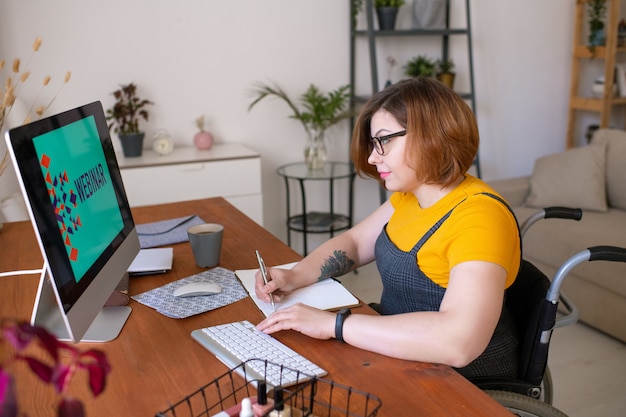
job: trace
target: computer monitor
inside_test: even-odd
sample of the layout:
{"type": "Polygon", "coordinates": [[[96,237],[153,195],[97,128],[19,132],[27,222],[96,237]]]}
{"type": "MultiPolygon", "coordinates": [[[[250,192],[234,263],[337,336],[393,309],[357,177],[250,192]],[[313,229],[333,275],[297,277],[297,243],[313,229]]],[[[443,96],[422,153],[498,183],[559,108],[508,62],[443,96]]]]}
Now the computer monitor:
{"type": "Polygon", "coordinates": [[[139,251],[139,242],[102,106],[99,101],[89,104],[12,129],[6,133],[6,140],[44,261],[31,322],[46,328],[62,340],[98,342],[112,340],[119,334],[131,311],[129,306],[104,307],[139,251]]]}

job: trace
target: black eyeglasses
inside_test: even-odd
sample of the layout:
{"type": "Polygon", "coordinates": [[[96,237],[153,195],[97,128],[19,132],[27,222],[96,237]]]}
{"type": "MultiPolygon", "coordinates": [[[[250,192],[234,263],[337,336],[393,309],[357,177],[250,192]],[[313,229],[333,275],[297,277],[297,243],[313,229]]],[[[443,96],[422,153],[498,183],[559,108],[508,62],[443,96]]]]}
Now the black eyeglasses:
{"type": "Polygon", "coordinates": [[[371,144],[378,154],[382,156],[385,154],[384,145],[386,145],[392,138],[406,135],[406,129],[401,131],[397,132],[387,135],[378,137],[372,137],[370,140],[371,144]]]}

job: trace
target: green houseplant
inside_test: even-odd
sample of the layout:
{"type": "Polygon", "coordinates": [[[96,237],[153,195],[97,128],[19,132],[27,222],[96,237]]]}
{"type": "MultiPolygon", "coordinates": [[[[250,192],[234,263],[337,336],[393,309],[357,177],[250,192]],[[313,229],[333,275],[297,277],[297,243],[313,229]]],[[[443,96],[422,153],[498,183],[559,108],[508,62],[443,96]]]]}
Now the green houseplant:
{"type": "Polygon", "coordinates": [[[403,0],[375,0],[374,5],[376,7],[391,7],[398,8],[404,5],[405,1],[403,0]]]}
{"type": "Polygon", "coordinates": [[[595,46],[599,46],[605,44],[604,22],[607,6],[606,4],[607,0],[590,0],[587,4],[587,11],[589,28],[588,41],[588,48],[593,54],[595,46]]]}
{"type": "Polygon", "coordinates": [[[379,30],[394,30],[398,9],[406,2],[403,0],[375,0],[374,5],[377,14],[379,25],[379,30]]]}
{"type": "Polygon", "coordinates": [[[107,109],[106,114],[107,121],[112,121],[109,125],[109,129],[113,129],[118,135],[122,144],[123,152],[126,157],[130,157],[141,156],[145,132],[140,129],[140,123],[141,119],[149,121],[149,113],[146,109],[147,106],[155,103],[148,100],[139,98],[137,94],[137,86],[133,83],[128,84],[119,86],[121,87],[112,93],[116,100],[112,108],[107,109]]]}
{"type": "Polygon", "coordinates": [[[300,97],[300,107],[292,100],[282,88],[277,85],[270,85],[258,82],[253,89],[254,100],[249,105],[248,110],[252,109],[257,103],[270,96],[283,100],[293,112],[289,117],[299,121],[307,133],[308,141],[305,150],[305,160],[309,169],[316,170],[324,168],[326,158],[326,150],[324,140],[328,128],[345,119],[350,117],[354,114],[349,107],[350,85],[341,86],[325,94],[321,92],[319,88],[312,83],[300,97]]]}
{"type": "Polygon", "coordinates": [[[437,60],[436,65],[436,77],[439,81],[443,83],[452,89],[454,85],[455,74],[454,71],[454,62],[449,58],[445,60],[441,59],[437,60]]]}
{"type": "Polygon", "coordinates": [[[412,58],[405,64],[404,69],[404,74],[410,77],[416,77],[421,76],[428,77],[432,77],[435,75],[436,67],[436,62],[431,58],[425,55],[419,55],[412,58]]]}

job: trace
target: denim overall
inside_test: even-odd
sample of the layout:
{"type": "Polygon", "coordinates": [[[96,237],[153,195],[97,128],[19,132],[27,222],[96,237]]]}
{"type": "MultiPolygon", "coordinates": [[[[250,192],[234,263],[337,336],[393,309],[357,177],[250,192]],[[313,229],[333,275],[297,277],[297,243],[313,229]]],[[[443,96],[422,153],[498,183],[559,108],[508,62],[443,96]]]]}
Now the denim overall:
{"type": "MultiPolygon", "coordinates": [[[[375,257],[383,285],[383,291],[380,305],[372,305],[381,314],[385,315],[424,311],[438,311],[446,289],[435,283],[422,272],[416,263],[416,254],[425,243],[451,215],[456,205],[436,223],[430,229],[416,244],[408,253],[398,249],[388,236],[385,228],[377,239],[375,247],[375,257]]],[[[518,345],[517,334],[511,317],[507,310],[504,306],[502,313],[493,336],[486,350],[476,359],[466,367],[456,370],[467,378],[486,376],[516,377],[518,364],[518,345]]],[[[500,201],[498,197],[486,194],[500,201]]]]}

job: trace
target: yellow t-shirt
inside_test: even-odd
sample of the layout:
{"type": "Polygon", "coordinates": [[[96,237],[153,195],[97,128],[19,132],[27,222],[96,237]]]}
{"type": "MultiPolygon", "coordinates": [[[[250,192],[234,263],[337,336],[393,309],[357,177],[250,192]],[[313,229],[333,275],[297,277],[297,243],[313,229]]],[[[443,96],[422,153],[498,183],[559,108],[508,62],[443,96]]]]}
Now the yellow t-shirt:
{"type": "Polygon", "coordinates": [[[463,262],[476,260],[490,262],[500,265],[507,271],[506,288],[514,282],[520,265],[521,253],[519,233],[515,217],[501,202],[489,196],[480,193],[484,192],[501,197],[489,186],[477,178],[467,175],[463,182],[433,206],[422,210],[415,194],[395,192],[391,196],[390,201],[395,210],[389,221],[386,229],[390,239],[400,250],[408,252],[426,232],[450,210],[457,205],[452,214],[430,238],[418,252],[416,261],[421,271],[438,285],[447,288],[450,270],[455,266],[463,262]]]}

